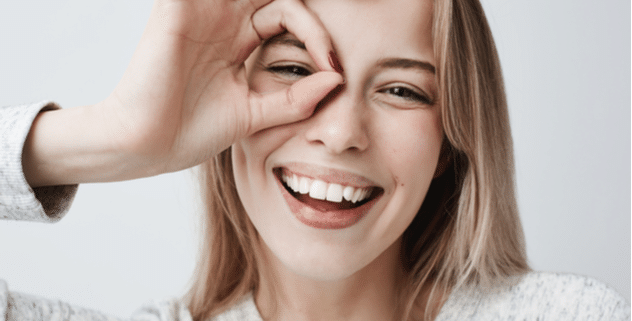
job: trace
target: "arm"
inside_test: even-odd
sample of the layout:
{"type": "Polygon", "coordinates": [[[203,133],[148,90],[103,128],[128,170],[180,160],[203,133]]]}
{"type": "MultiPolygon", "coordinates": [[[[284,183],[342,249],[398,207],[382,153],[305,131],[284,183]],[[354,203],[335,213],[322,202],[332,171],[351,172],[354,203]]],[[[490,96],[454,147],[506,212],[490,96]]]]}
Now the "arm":
{"type": "Polygon", "coordinates": [[[149,176],[153,173],[142,171],[150,168],[133,162],[126,161],[131,155],[120,147],[115,145],[115,135],[107,122],[108,118],[103,116],[104,108],[98,105],[75,108],[47,110],[38,114],[35,118],[24,145],[22,163],[25,177],[30,186],[50,186],[72,184],[87,182],[111,181],[131,178],[149,176]]]}
{"type": "Polygon", "coordinates": [[[94,105],[46,112],[36,118],[25,145],[23,162],[26,179],[32,187],[95,182],[117,181],[150,176],[183,169],[200,164],[231,145],[235,141],[266,128],[301,120],[311,115],[318,102],[343,80],[332,66],[332,45],[320,21],[297,0],[219,1],[184,1],[160,0],[155,2],[146,29],[127,69],[111,96],[94,105]],[[287,90],[264,94],[250,92],[244,62],[262,40],[286,31],[292,32],[303,42],[322,71],[300,81],[287,90]]]}
{"type": "MultiPolygon", "coordinates": [[[[254,1],[255,6],[244,8],[242,3],[231,1],[179,1],[161,0],[155,2],[148,24],[130,64],[113,93],[104,100],[94,105],[67,109],[47,106],[48,111],[26,117],[20,128],[29,133],[27,138],[13,141],[10,163],[11,171],[5,170],[11,185],[21,187],[3,193],[0,217],[46,220],[60,216],[78,183],[117,181],[150,176],[184,169],[203,162],[241,138],[265,128],[300,120],[309,116],[319,101],[343,79],[333,68],[330,61],[333,50],[327,34],[318,19],[297,0],[275,1],[269,4],[267,0],[254,1]],[[286,30],[295,33],[305,44],[322,71],[298,82],[286,91],[261,95],[250,91],[247,84],[244,61],[261,41],[286,30]],[[33,213],[32,217],[7,213],[16,206],[33,213]],[[24,177],[42,204],[37,206],[31,191],[24,183],[24,177]],[[23,152],[21,159],[23,170],[17,167],[18,150],[23,152]],[[56,197],[62,191],[66,197],[56,197]]],[[[13,129],[2,127],[12,137],[13,129]]]]}

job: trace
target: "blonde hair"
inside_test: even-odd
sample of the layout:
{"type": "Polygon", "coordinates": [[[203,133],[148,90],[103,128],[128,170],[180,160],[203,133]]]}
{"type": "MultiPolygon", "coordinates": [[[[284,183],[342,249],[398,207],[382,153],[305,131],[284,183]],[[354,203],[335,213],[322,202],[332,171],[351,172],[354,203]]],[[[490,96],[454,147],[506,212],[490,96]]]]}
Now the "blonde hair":
{"type": "MultiPolygon", "coordinates": [[[[528,271],[523,234],[518,214],[514,189],[513,151],[504,88],[498,55],[481,5],[478,0],[435,0],[433,21],[433,37],[442,119],[445,132],[445,143],[440,162],[447,166],[442,175],[434,179],[422,205],[414,220],[404,233],[401,252],[402,263],[408,279],[400,297],[400,313],[405,321],[421,316],[428,321],[438,314],[442,302],[451,290],[464,286],[489,287],[509,281],[511,277],[528,271]]],[[[259,284],[257,240],[258,236],[241,203],[234,183],[230,148],[201,166],[201,188],[206,212],[200,258],[189,295],[189,307],[194,320],[204,320],[230,307],[248,293],[256,290],[259,284]]]]}

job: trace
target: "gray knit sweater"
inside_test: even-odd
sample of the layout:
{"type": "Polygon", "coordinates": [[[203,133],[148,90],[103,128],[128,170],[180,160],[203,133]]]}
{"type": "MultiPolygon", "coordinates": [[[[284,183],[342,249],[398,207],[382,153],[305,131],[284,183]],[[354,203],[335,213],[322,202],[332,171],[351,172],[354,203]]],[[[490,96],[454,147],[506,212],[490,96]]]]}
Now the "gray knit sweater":
{"type": "MultiPolygon", "coordinates": [[[[443,307],[437,320],[626,320],[630,320],[630,308],[626,300],[608,286],[589,278],[565,274],[534,272],[517,278],[513,285],[485,291],[478,289],[462,289],[452,293],[443,307]]],[[[60,108],[53,103],[43,102],[36,104],[0,108],[0,219],[5,219],[54,222],[60,219],[68,209],[77,190],[77,186],[61,186],[31,189],[26,182],[22,171],[21,156],[24,142],[34,118],[42,110],[60,108]]],[[[53,320],[85,321],[90,320],[121,320],[101,313],[73,306],[58,301],[14,292],[9,289],[6,282],[0,279],[0,321],[53,320]]],[[[191,316],[183,301],[176,299],[171,301],[150,303],[141,308],[127,320],[181,321],[191,321],[191,316]]],[[[213,319],[217,321],[262,321],[251,294],[247,295],[240,303],[213,319]]]]}

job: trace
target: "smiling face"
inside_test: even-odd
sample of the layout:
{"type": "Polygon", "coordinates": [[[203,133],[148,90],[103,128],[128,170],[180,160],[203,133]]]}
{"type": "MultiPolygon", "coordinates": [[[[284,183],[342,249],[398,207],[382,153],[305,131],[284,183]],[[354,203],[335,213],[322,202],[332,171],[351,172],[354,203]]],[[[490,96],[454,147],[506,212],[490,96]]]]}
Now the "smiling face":
{"type": "MultiPolygon", "coordinates": [[[[232,150],[234,175],[239,196],[271,259],[294,273],[316,279],[327,280],[342,279],[366,267],[387,250],[396,252],[399,247],[393,246],[418,212],[433,177],[441,149],[443,133],[434,74],[434,60],[431,35],[432,19],[432,1],[406,0],[372,1],[337,0],[316,0],[305,2],[320,18],[329,32],[344,70],[346,84],[331,93],[310,118],[300,122],[264,130],[233,145],[232,150]]],[[[268,41],[251,56],[247,63],[251,89],[260,92],[277,91],[318,70],[303,46],[292,35],[286,34],[268,41]]]]}

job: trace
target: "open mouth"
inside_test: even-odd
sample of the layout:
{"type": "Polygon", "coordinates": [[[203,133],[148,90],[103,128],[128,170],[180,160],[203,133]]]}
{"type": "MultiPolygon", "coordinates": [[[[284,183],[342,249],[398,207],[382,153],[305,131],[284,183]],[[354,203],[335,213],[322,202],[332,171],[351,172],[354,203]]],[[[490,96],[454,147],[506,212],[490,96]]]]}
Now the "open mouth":
{"type": "Polygon", "coordinates": [[[326,182],[322,180],[307,177],[294,173],[282,168],[275,168],[274,173],[284,188],[292,197],[305,205],[310,207],[320,212],[336,212],[352,210],[359,208],[377,198],[383,193],[383,189],[377,186],[369,186],[359,187],[326,182]]]}

